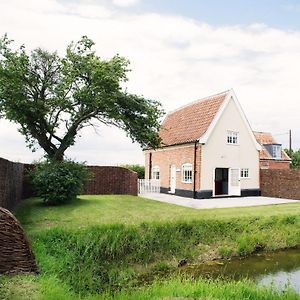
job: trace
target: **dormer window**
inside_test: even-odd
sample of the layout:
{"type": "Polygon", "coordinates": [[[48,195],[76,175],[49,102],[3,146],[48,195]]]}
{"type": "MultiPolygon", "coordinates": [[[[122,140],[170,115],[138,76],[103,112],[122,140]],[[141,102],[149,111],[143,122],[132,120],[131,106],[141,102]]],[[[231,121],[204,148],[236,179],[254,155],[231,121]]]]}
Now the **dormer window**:
{"type": "Polygon", "coordinates": [[[238,144],[238,132],[234,131],[227,131],[227,144],[238,144]]]}
{"type": "Polygon", "coordinates": [[[276,159],[281,159],[281,146],[279,145],[272,145],[272,157],[276,159]]]}

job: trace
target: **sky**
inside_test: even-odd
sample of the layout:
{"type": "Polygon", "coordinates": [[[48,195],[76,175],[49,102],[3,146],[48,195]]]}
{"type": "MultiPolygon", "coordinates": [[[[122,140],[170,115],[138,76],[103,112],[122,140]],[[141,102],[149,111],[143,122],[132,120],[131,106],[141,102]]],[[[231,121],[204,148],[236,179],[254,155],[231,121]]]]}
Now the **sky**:
{"type": "MultiPolygon", "coordinates": [[[[300,128],[299,124],[300,106],[299,98],[300,78],[300,1],[292,0],[246,0],[242,1],[232,0],[223,1],[218,0],[63,0],[0,0],[0,36],[7,33],[10,39],[15,40],[15,45],[25,44],[28,51],[40,47],[63,55],[67,45],[72,41],[78,41],[82,35],[86,35],[95,41],[97,53],[104,59],[108,59],[118,53],[131,61],[129,81],[126,85],[129,92],[160,101],[167,112],[198,99],[233,88],[241,104],[253,130],[273,132],[275,138],[286,147],[288,143],[288,129],[292,130],[294,148],[300,148],[300,128]]],[[[129,137],[118,129],[99,125],[97,132],[91,128],[86,128],[80,132],[75,145],[66,152],[69,158],[95,165],[117,165],[127,163],[144,163],[143,153],[138,144],[132,143],[129,137]]],[[[26,147],[24,138],[18,131],[18,126],[2,119],[0,123],[0,156],[14,161],[29,162],[40,159],[44,153],[40,150],[33,153],[26,147]]]]}

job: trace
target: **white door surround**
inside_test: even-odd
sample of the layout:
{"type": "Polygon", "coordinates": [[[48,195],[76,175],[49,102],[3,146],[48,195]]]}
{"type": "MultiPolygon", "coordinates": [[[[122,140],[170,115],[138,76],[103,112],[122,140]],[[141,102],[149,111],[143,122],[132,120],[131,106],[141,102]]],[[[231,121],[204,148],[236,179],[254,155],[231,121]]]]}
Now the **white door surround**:
{"type": "Polygon", "coordinates": [[[170,193],[176,194],[175,193],[176,187],[176,166],[174,165],[172,165],[170,169],[170,193]]]}

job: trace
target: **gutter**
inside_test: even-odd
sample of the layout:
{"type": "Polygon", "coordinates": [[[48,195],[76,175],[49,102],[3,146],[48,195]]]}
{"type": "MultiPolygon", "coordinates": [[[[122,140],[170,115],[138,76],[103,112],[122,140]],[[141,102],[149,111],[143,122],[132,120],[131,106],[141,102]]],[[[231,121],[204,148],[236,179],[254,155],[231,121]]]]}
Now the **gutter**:
{"type": "Polygon", "coordinates": [[[151,177],[152,173],[152,152],[150,152],[149,155],[149,175],[148,173],[149,177],[147,178],[151,179],[152,175],[151,177]]]}
{"type": "Polygon", "coordinates": [[[193,177],[193,198],[196,199],[196,163],[197,159],[196,161],[197,147],[198,141],[195,141],[194,146],[194,165],[193,170],[194,168],[193,177]]]}

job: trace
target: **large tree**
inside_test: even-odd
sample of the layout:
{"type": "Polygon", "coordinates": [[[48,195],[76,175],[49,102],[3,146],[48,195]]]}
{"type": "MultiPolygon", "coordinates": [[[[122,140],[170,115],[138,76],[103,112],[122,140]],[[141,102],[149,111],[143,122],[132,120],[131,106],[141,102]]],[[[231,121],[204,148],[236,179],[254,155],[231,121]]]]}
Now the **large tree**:
{"type": "Polygon", "coordinates": [[[39,48],[32,51],[28,54],[24,46],[13,50],[11,41],[5,35],[0,41],[0,117],[4,117],[20,125],[20,132],[25,136],[28,146],[34,150],[37,144],[44,149],[49,159],[56,160],[63,160],[65,151],[75,143],[75,139],[79,131],[86,126],[94,126],[96,120],[106,125],[112,125],[125,130],[132,140],[140,143],[142,147],[157,147],[159,143],[158,131],[159,127],[159,120],[163,113],[160,103],[137,95],[128,93],[122,85],[127,79],[129,61],[118,55],[109,60],[104,60],[95,54],[93,40],[83,36],[77,43],[72,43],[67,47],[66,54],[62,57],[55,52],[51,53],[39,48]]]}

